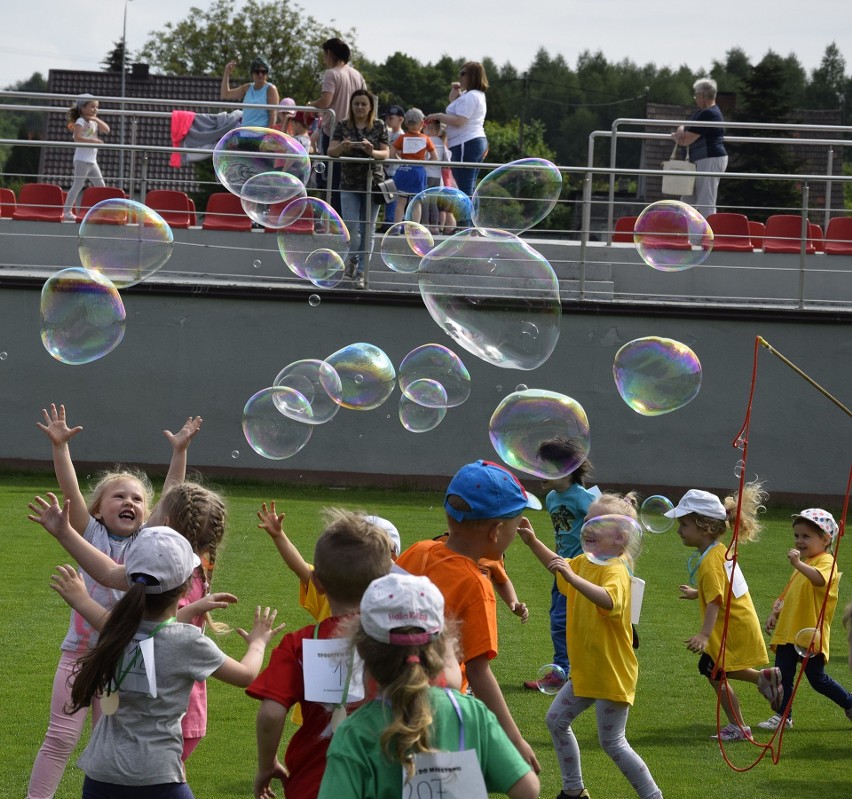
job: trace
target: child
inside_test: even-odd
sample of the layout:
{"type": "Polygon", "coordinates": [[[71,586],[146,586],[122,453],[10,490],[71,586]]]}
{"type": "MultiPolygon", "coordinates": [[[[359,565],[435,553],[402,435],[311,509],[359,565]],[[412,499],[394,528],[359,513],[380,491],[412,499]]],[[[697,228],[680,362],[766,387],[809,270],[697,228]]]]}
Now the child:
{"type": "MultiPolygon", "coordinates": [[[[394,220],[395,224],[402,221],[409,196],[415,196],[426,189],[426,170],[419,162],[437,159],[435,147],[430,138],[422,132],[424,115],[419,108],[411,108],[404,114],[403,125],[404,132],[393,140],[391,147],[391,157],[401,159],[407,163],[397,166],[393,178],[398,192],[394,220]]],[[[420,223],[422,210],[419,204],[413,209],[412,221],[420,223]]]]}
{"type": "Polygon", "coordinates": [[[843,708],[848,719],[852,722],[852,695],[824,672],[829,655],[830,628],[838,600],[838,587],[840,576],[834,567],[834,559],[829,550],[838,532],[838,527],[832,515],[821,508],[808,508],[793,516],[794,547],[786,554],[794,572],[781,596],[775,603],[766,624],[766,631],[772,633],[770,644],[775,653],[775,665],[780,669],[783,698],[778,713],[757,726],[762,729],[775,730],[784,722],[785,728],[793,727],[791,699],[797,664],[801,659],[794,645],[797,632],[806,628],[816,628],[822,607],[825,601],[825,613],[811,654],[804,668],[805,675],[813,688],[843,708]]]}
{"type": "Polygon", "coordinates": [[[291,121],[292,133],[293,137],[302,145],[307,153],[311,154],[315,152],[311,139],[308,132],[314,120],[314,113],[299,111],[294,114],[291,121]]]}
{"type": "MultiPolygon", "coordinates": [[[[401,135],[404,115],[404,109],[398,105],[390,105],[384,115],[389,145],[393,145],[394,141],[401,135]]],[[[393,200],[386,205],[384,211],[385,229],[389,229],[394,223],[396,211],[397,200],[395,195],[393,200]]],[[[389,158],[384,165],[385,176],[392,179],[397,168],[395,159],[389,158]]]]}
{"type": "Polygon", "coordinates": [[[247,694],[261,701],[256,724],[258,763],[254,784],[254,797],[272,797],[271,783],[275,778],[282,781],[286,796],[313,799],[317,796],[325,764],[325,755],[337,721],[355,704],[349,697],[350,687],[354,687],[352,663],[345,669],[345,681],[333,704],[306,700],[306,677],[321,677],[323,662],[333,669],[335,660],[328,658],[321,660],[318,641],[337,637],[339,624],[345,616],[357,613],[362,595],[373,580],[388,573],[392,563],[386,535],[362,516],[344,511],[328,510],[328,527],[317,540],[314,557],[315,567],[310,579],[328,598],[332,614],[330,618],[287,635],[272,652],[268,666],[247,689],[247,694]],[[283,765],[278,760],[278,750],[288,709],[296,702],[300,702],[304,722],[293,735],[287,747],[283,765]],[[309,651],[305,641],[316,641],[309,651]]]}
{"type": "MultiPolygon", "coordinates": [[[[110,127],[97,116],[99,103],[91,94],[83,94],[78,97],[75,103],[68,111],[68,128],[73,134],[73,141],[82,144],[102,144],[99,134],[110,133],[110,127]]],[[[73,211],[76,201],[87,179],[95,186],[104,187],[105,183],[97,163],[97,148],[87,146],[75,148],[73,162],[74,171],[72,184],[65,200],[63,218],[67,223],[77,221],[73,211]]]]}
{"type": "MultiPolygon", "coordinates": [[[[103,475],[92,491],[88,505],[80,489],[70,453],[69,442],[83,427],[67,427],[65,406],[50,405],[50,410],[42,410],[44,423],[36,423],[51,441],[54,467],[60,490],[69,502],[69,522],[83,539],[117,562],[122,562],[126,544],[146,520],[153,493],[148,478],[138,470],[117,470],[103,475]]],[[[73,610],[68,632],[60,647],[62,652],[53,685],[49,726],[34,763],[28,790],[28,799],[51,799],[60,783],[66,764],[81,736],[87,715],[85,711],[68,714],[64,710],[69,703],[75,663],[97,641],[97,632],[73,610]]],[[[186,451],[202,422],[200,417],[190,417],[177,434],[164,431],[172,446],[172,458],[164,489],[181,480],[186,470],[186,451]]],[[[123,596],[120,591],[104,588],[84,572],[83,579],[92,598],[106,608],[110,608],[123,596]]],[[[97,698],[92,706],[93,723],[101,716],[97,698]]]]}
{"type": "Polygon", "coordinates": [[[410,573],[428,577],[441,591],[445,599],[447,615],[455,617],[461,624],[461,646],[465,676],[473,692],[497,717],[505,732],[524,758],[538,773],[539,765],[532,748],[523,738],[511,715],[500,688],[490,668],[490,660],[496,656],[498,647],[495,594],[491,584],[480,571],[478,561],[483,558],[498,560],[515,538],[524,508],[541,509],[541,502],[526,492],[512,473],[495,463],[481,460],[462,467],[449,484],[444,503],[449,530],[448,541],[420,541],[402,553],[396,564],[410,573]]]}
{"type": "MultiPolygon", "coordinates": [[[[428,136],[434,147],[433,161],[448,161],[450,156],[449,150],[446,144],[446,125],[428,117],[425,121],[424,133],[428,136]]],[[[445,220],[445,212],[439,211],[437,197],[432,196],[425,199],[424,206],[425,217],[421,220],[431,233],[436,234],[441,233],[445,220]]],[[[426,188],[436,188],[442,185],[441,167],[426,165],[426,188]]]]}
{"type": "Polygon", "coordinates": [[[601,555],[593,561],[584,553],[568,560],[551,551],[537,538],[528,520],[521,521],[519,535],[545,567],[555,574],[558,589],[565,594],[568,614],[567,648],[571,667],[570,676],[554,699],[546,718],[561,771],[562,789],[557,799],[591,796],[584,785],[580,764],[580,752],[571,724],[584,711],[595,704],[599,742],[642,799],[662,799],[662,794],[644,762],[628,743],[625,732],[630,707],[634,702],[638,671],[631,622],[631,574],[641,543],[635,507],[628,499],[607,492],[588,507],[587,519],[607,515],[613,522],[596,528],[584,526],[582,533],[585,548],[601,555]]]}
{"type": "MultiPolygon", "coordinates": [[[[551,516],[555,535],[556,553],[565,560],[581,555],[580,530],[589,508],[596,494],[585,488],[585,480],[591,469],[591,463],[587,460],[577,441],[570,438],[558,437],[543,442],[538,448],[538,457],[543,461],[553,463],[566,463],[583,457],[579,466],[572,472],[562,477],[542,481],[542,489],[546,492],[545,505],[551,516]]],[[[566,596],[558,590],[555,578],[551,588],[550,621],[550,631],[554,650],[553,661],[567,674],[570,668],[566,645],[566,596]]],[[[524,688],[539,690],[539,680],[524,681],[524,688]]],[[[555,675],[549,675],[543,680],[558,688],[555,675]]]]}
{"type": "MultiPolygon", "coordinates": [[[[180,721],[186,709],[193,683],[212,676],[231,684],[245,686],[259,673],[268,641],[284,627],[273,628],[276,611],[257,607],[252,632],[239,631],[249,647],[241,662],[227,656],[195,626],[176,622],[179,601],[188,589],[193,573],[200,562],[186,539],[169,527],[150,527],[141,531],[128,548],[125,560],[129,588],[104,623],[97,645],[80,660],[71,694],[71,711],[77,711],[90,705],[98,695],[107,706],[77,764],[85,773],[83,797],[142,795],[167,799],[191,799],[181,762],[182,740],[180,721]]],[[[90,599],[70,566],[54,584],[62,596],[85,604],[90,599]]],[[[67,501],[63,515],[67,523],[67,501]]]]}
{"type": "MultiPolygon", "coordinates": [[[[426,578],[403,574],[391,574],[373,581],[361,599],[359,623],[353,625],[353,644],[364,663],[365,671],[375,682],[380,695],[343,721],[330,746],[319,799],[368,796],[374,799],[397,799],[401,796],[400,767],[412,796],[420,796],[417,772],[440,764],[450,768],[461,766],[457,779],[475,777],[482,797],[486,791],[504,793],[515,799],[535,799],[539,794],[539,780],[514,747],[491,712],[477,699],[431,685],[443,671],[445,650],[450,646],[444,626],[444,600],[439,590],[426,578]]],[[[426,779],[431,783],[435,780],[433,769],[426,779]]]]}
{"type": "MultiPolygon", "coordinates": [[[[728,677],[753,683],[776,711],[781,703],[781,675],[778,668],[753,668],[766,662],[768,658],[756,612],[739,567],[733,568],[726,559],[726,549],[719,540],[736,514],[737,500],[736,495],[727,497],[724,505],[715,494],[693,488],[685,494],[676,508],[665,513],[666,517],[678,519],[678,532],[685,546],[695,547],[697,551],[689,560],[690,585],[679,585],[682,599],[699,599],[702,615],[701,631],[685,641],[689,651],[701,654],[698,664],[699,673],[706,676],[715,691],[729,723],[711,738],[726,742],[751,739],[751,729],[743,723],[738,700],[728,677]],[[728,631],[723,663],[718,663],[726,612],[729,603],[728,631]]],[[[755,539],[761,528],[757,515],[766,496],[759,482],[745,485],[741,501],[739,537],[744,543],[755,539]]]]}

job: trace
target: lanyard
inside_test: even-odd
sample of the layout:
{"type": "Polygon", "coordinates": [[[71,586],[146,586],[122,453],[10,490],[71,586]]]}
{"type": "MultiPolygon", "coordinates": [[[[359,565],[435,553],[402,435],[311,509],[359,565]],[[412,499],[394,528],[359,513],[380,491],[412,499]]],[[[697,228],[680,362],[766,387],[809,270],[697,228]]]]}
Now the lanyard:
{"type": "Polygon", "coordinates": [[[465,745],[464,724],[461,709],[453,692],[448,688],[443,688],[448,697],[454,709],[459,720],[459,738],[458,751],[465,751],[465,745]]]}
{"type": "Polygon", "coordinates": [[[714,541],[704,552],[700,554],[697,551],[691,554],[687,562],[687,567],[689,574],[688,580],[690,585],[694,587],[696,584],[696,575],[704,558],[715,546],[719,545],[719,541],[714,541]]]}
{"type": "MultiPolygon", "coordinates": [[[[122,654],[121,663],[118,669],[119,674],[113,681],[113,686],[108,693],[113,693],[117,692],[127,675],[137,664],[142,650],[137,646],[136,652],[127,667],[122,670],[124,663],[124,657],[122,654]]],[[[149,633],[148,638],[153,638],[163,627],[176,621],[176,617],[172,617],[161,622],[149,633]]]]}

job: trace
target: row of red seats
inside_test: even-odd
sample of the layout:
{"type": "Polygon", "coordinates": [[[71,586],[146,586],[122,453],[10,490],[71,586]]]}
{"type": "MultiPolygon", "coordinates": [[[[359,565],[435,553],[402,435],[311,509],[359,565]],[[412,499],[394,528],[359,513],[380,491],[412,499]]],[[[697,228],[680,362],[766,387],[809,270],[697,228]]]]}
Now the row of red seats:
{"type": "MultiPolygon", "coordinates": [[[[744,214],[730,213],[716,213],[709,216],[707,220],[714,233],[713,249],[719,251],[741,251],[750,252],[760,248],[766,253],[784,253],[799,254],[801,247],[801,216],[793,214],[780,214],[770,216],[765,224],[750,220],[744,214]]],[[[852,217],[835,217],[830,220],[824,236],[820,225],[808,222],[808,234],[806,244],[806,253],[824,252],[830,255],[852,255],[852,217]]],[[[633,230],[637,217],[622,217],[616,220],[613,242],[633,242],[633,230]]],[[[683,237],[671,234],[671,240],[660,245],[674,249],[690,247],[684,228],[683,237]]]]}

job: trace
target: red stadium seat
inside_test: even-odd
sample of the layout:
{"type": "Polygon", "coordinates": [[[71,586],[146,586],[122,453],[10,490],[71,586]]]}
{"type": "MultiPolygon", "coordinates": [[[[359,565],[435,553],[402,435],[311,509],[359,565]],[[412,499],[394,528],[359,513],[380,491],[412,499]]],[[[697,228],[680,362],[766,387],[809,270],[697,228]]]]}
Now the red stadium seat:
{"type": "MultiPolygon", "coordinates": [[[[779,214],[768,217],[763,245],[764,253],[781,253],[796,254],[801,252],[801,235],[802,217],[794,214],[779,214]]],[[[812,239],[808,238],[805,247],[806,254],[815,254],[816,248],[812,239]]]]}
{"type": "Polygon", "coordinates": [[[216,192],[209,197],[201,228],[208,230],[251,231],[251,220],[244,212],[239,197],[229,192],[216,192]]]}
{"type": "Polygon", "coordinates": [[[55,184],[37,183],[22,184],[19,194],[17,205],[11,217],[16,220],[62,222],[63,212],[63,193],[61,187],[55,184]]]}
{"type": "Polygon", "coordinates": [[[762,250],[766,226],[763,222],[749,220],[748,224],[751,240],[754,248],[762,250]]]}
{"type": "Polygon", "coordinates": [[[78,208],[76,215],[77,220],[81,221],[90,208],[99,202],[109,199],[126,199],[126,194],[121,188],[104,186],[105,187],[88,186],[84,190],[79,201],[78,208]]]}
{"type": "Polygon", "coordinates": [[[720,251],[744,251],[751,252],[754,248],[751,238],[749,227],[749,221],[745,215],[734,213],[716,213],[708,216],[707,220],[714,234],[713,249],[720,251]]]}
{"type": "Polygon", "coordinates": [[[852,255],[852,217],[835,217],[830,220],[826,230],[825,241],[825,251],[827,255],[852,255]]]}
{"type": "Polygon", "coordinates": [[[634,227],[637,217],[635,216],[617,217],[612,239],[613,243],[634,243],[633,233],[634,227]]]}
{"type": "Polygon", "coordinates": [[[16,207],[16,198],[13,190],[6,188],[0,188],[0,218],[12,218],[14,212],[16,207]]]}
{"type": "Polygon", "coordinates": [[[194,208],[187,194],[181,191],[171,190],[155,190],[147,193],[145,200],[146,205],[157,212],[172,228],[187,229],[193,221],[194,213],[194,208]]]}

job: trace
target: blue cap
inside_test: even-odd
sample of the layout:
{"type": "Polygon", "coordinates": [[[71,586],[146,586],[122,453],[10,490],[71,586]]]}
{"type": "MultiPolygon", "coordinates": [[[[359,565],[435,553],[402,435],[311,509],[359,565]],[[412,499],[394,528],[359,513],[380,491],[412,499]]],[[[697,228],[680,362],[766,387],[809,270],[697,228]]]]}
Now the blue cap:
{"type": "Polygon", "coordinates": [[[526,508],[542,510],[541,502],[531,494],[527,493],[514,474],[498,464],[483,459],[460,468],[446,490],[444,507],[448,515],[457,521],[505,518],[511,518],[518,515],[526,508]],[[468,511],[455,510],[446,500],[450,495],[460,496],[472,509],[468,511]]]}

